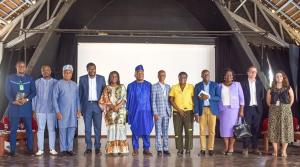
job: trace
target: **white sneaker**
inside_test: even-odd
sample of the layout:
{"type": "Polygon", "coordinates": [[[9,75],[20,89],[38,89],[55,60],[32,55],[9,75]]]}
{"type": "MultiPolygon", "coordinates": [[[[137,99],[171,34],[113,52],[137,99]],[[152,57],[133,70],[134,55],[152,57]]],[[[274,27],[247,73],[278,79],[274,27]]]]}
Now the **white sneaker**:
{"type": "Polygon", "coordinates": [[[57,155],[58,154],[53,148],[51,151],[50,149],[50,154],[53,155],[57,155]]]}
{"type": "Polygon", "coordinates": [[[40,150],[34,155],[39,156],[43,155],[44,151],[40,150]]]}

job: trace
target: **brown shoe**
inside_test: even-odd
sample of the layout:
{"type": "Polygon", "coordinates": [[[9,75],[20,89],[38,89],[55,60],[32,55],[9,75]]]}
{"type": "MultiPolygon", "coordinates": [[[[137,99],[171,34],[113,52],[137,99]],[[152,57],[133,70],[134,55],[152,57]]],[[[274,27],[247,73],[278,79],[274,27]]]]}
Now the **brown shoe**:
{"type": "Polygon", "coordinates": [[[151,152],[148,150],[144,150],[143,153],[145,156],[153,156],[151,152]]]}
{"type": "Polygon", "coordinates": [[[139,154],[138,150],[134,150],[132,153],[132,156],[137,156],[139,154]]]}

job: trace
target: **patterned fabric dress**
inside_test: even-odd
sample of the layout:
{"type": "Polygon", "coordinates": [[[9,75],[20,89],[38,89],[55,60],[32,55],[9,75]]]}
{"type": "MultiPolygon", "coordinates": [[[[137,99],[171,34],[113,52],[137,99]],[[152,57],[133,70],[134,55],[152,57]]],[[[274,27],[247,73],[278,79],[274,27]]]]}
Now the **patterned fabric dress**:
{"type": "Polygon", "coordinates": [[[289,93],[288,95],[289,88],[282,88],[280,89],[271,89],[271,105],[269,108],[268,136],[270,141],[270,142],[283,143],[289,143],[294,141],[294,140],[293,118],[291,108],[289,102],[289,93]]]}
{"type": "Polygon", "coordinates": [[[126,137],[126,116],[127,112],[126,107],[126,89],[124,85],[120,85],[115,87],[110,86],[106,86],[101,97],[100,101],[100,105],[104,112],[105,116],[105,121],[107,128],[107,142],[105,150],[106,155],[107,154],[128,154],[129,152],[128,143],[126,137]],[[124,101],[122,106],[121,106],[119,110],[115,111],[113,111],[113,109],[111,105],[117,105],[122,101],[124,101]]]}

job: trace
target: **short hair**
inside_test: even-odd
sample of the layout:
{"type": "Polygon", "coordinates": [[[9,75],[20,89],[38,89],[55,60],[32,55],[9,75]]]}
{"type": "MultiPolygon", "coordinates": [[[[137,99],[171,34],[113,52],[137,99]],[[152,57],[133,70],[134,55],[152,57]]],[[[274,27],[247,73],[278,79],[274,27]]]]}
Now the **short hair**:
{"type": "Polygon", "coordinates": [[[210,71],[206,69],[202,70],[201,74],[204,74],[206,72],[210,73],[210,71]]]}
{"type": "Polygon", "coordinates": [[[159,70],[158,72],[158,76],[160,73],[167,73],[163,70],[159,70]]]}
{"type": "Polygon", "coordinates": [[[232,74],[233,75],[234,75],[234,71],[230,68],[225,68],[223,72],[223,78],[225,76],[227,72],[231,72],[232,74]]]}
{"type": "Polygon", "coordinates": [[[91,62],[86,65],[86,69],[87,69],[91,66],[97,67],[96,66],[94,63],[91,62]]]}
{"type": "Polygon", "coordinates": [[[112,71],[109,73],[108,84],[111,85],[112,83],[112,77],[115,73],[116,74],[118,78],[117,85],[120,85],[120,77],[118,72],[116,71],[112,71]]]}
{"type": "Polygon", "coordinates": [[[50,65],[46,64],[41,66],[41,70],[42,70],[46,67],[49,67],[51,69],[50,65]]]}
{"type": "Polygon", "coordinates": [[[15,65],[21,64],[25,64],[26,65],[25,61],[21,60],[18,60],[15,65]]]}
{"type": "Polygon", "coordinates": [[[253,65],[252,65],[248,67],[247,71],[248,71],[252,68],[255,68],[257,71],[257,67],[256,67],[253,65]]]}
{"type": "Polygon", "coordinates": [[[184,72],[180,72],[178,75],[179,78],[181,76],[184,75],[188,77],[188,74],[187,73],[183,71],[184,72]]]}

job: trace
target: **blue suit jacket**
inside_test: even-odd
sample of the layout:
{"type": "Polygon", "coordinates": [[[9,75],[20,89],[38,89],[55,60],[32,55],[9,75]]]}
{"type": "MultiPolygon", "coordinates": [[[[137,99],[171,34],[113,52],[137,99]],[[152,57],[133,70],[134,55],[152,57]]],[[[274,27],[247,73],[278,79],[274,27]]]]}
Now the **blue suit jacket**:
{"type": "MultiPolygon", "coordinates": [[[[88,75],[83,75],[85,76],[81,76],[79,80],[79,95],[81,107],[82,112],[84,113],[86,111],[89,101],[88,103],[89,91],[88,75]]],[[[105,79],[104,76],[98,75],[96,75],[96,79],[97,95],[97,100],[99,100],[101,96],[103,90],[106,85],[105,79]]]]}
{"type": "Polygon", "coordinates": [[[15,74],[14,74],[7,76],[5,87],[5,94],[9,102],[8,107],[8,113],[9,117],[31,117],[32,115],[32,100],[36,95],[36,91],[35,82],[31,76],[27,75],[25,75],[22,77],[15,74]],[[12,103],[16,100],[16,95],[19,90],[19,84],[21,81],[24,85],[24,92],[29,100],[28,102],[23,105],[19,106],[12,103]]]}
{"type": "MultiPolygon", "coordinates": [[[[213,114],[219,116],[218,103],[221,99],[221,92],[218,86],[218,84],[212,81],[210,81],[209,88],[210,99],[209,100],[210,107],[213,114]]],[[[196,84],[194,92],[194,114],[199,114],[197,115],[201,116],[203,111],[204,101],[199,99],[198,96],[202,89],[204,92],[204,84],[205,83],[201,82],[197,84],[196,84]]]]}

